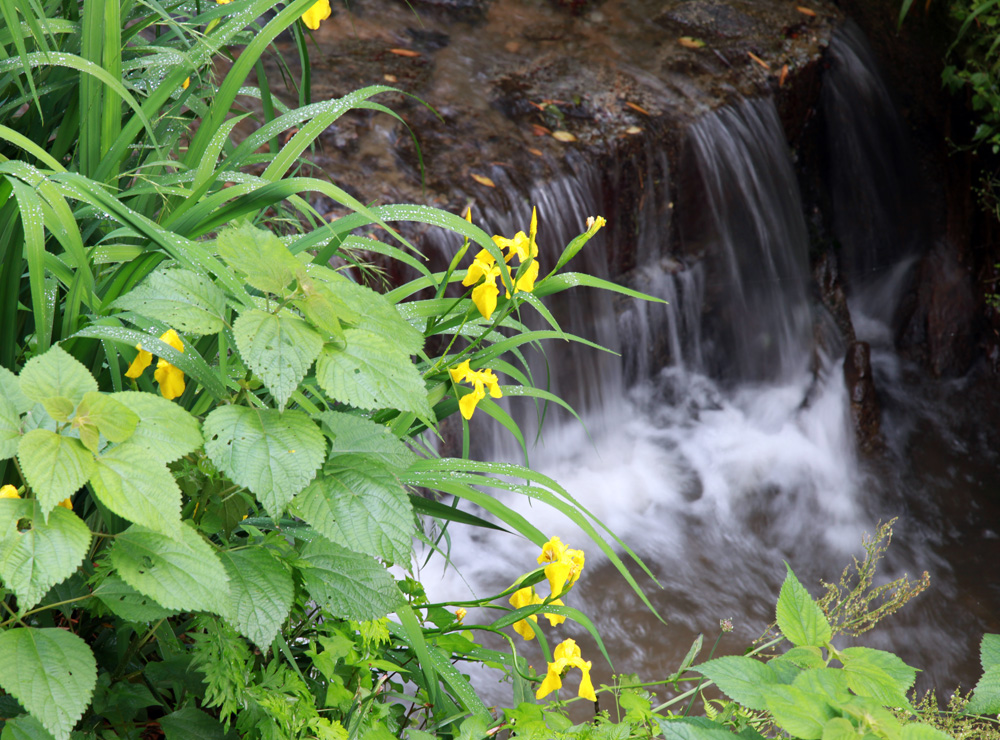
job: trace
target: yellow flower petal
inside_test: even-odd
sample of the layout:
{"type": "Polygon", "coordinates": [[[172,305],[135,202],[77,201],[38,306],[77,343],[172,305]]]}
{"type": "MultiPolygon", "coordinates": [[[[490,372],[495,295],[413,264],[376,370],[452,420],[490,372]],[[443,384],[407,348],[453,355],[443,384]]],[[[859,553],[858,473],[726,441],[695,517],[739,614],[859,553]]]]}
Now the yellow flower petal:
{"type": "Polygon", "coordinates": [[[499,387],[498,379],[491,369],[486,369],[479,372],[478,377],[479,381],[486,385],[489,389],[490,396],[494,398],[498,398],[502,397],[502,393],[499,387]]]}
{"type": "MultiPolygon", "coordinates": [[[[468,287],[475,284],[484,278],[489,279],[495,267],[495,261],[491,253],[485,250],[481,250],[476,256],[467,271],[466,277],[462,281],[463,286],[468,287]]],[[[499,274],[498,268],[495,274],[499,274]]]]}
{"type": "Polygon", "coordinates": [[[553,657],[557,662],[561,660],[568,661],[581,657],[581,651],[573,639],[566,639],[554,649],[553,657]]]}
{"type": "Polygon", "coordinates": [[[217,4],[223,5],[232,2],[232,0],[216,0],[217,4]]]}
{"type": "Polygon", "coordinates": [[[597,698],[594,690],[590,676],[590,669],[591,662],[586,662],[587,668],[582,670],[582,676],[580,685],[578,691],[578,696],[596,702],[597,698]]]}
{"type": "MultiPolygon", "coordinates": [[[[542,599],[535,594],[534,589],[530,587],[525,587],[517,591],[509,598],[509,602],[517,609],[542,603],[542,599]]],[[[528,620],[537,623],[537,615],[531,615],[525,620],[520,620],[513,625],[515,632],[521,636],[524,640],[530,640],[534,638],[535,634],[533,629],[528,620]]]]}
{"type": "Polygon", "coordinates": [[[563,544],[558,536],[554,536],[542,547],[542,552],[537,559],[538,564],[557,562],[563,557],[567,549],[567,545],[563,544]]]}
{"type": "Polygon", "coordinates": [[[160,340],[163,341],[179,352],[184,352],[184,345],[176,331],[172,329],[170,329],[160,336],[160,340]]]}
{"type": "Polygon", "coordinates": [[[125,374],[126,377],[134,379],[140,377],[146,368],[151,364],[152,358],[152,354],[142,349],[140,344],[135,346],[140,351],[135,359],[131,364],[125,374]]]}
{"type": "Polygon", "coordinates": [[[455,610],[456,620],[461,624],[467,614],[467,609],[460,607],[455,610]]]}
{"type": "MultiPolygon", "coordinates": [[[[539,272],[539,263],[535,260],[528,265],[523,274],[517,279],[515,285],[515,293],[521,291],[528,292],[532,292],[539,272]]],[[[506,297],[510,297],[509,291],[506,297]]]]}
{"type": "Polygon", "coordinates": [[[189,87],[190,83],[190,77],[187,77],[182,84],[182,89],[186,89],[185,90],[189,87]]]}
{"type": "Polygon", "coordinates": [[[0,487],[0,499],[19,499],[20,497],[18,493],[16,488],[12,485],[7,484],[0,487]]]}
{"type": "MultiPolygon", "coordinates": [[[[566,621],[566,616],[550,613],[543,613],[543,616],[549,620],[551,626],[556,626],[566,621]]],[[[560,599],[555,599],[549,603],[555,605],[563,606],[564,602],[560,599]]]]}
{"type": "Polygon", "coordinates": [[[537,256],[538,251],[536,242],[537,228],[537,211],[536,207],[533,207],[529,230],[529,242],[530,240],[529,256],[533,258],[537,256]]]}
{"type": "Polygon", "coordinates": [[[331,17],[332,11],[329,0],[319,0],[306,11],[301,17],[304,24],[311,30],[316,30],[319,28],[321,21],[331,17]]]}
{"type": "Polygon", "coordinates": [[[473,302],[481,314],[486,320],[490,320],[492,315],[496,308],[499,291],[494,281],[488,280],[474,288],[471,297],[473,302]]]}
{"type": "Polygon", "coordinates": [[[71,511],[73,510],[72,502],[70,498],[66,498],[57,505],[71,511]]]}
{"type": "Polygon", "coordinates": [[[449,374],[454,382],[461,382],[467,378],[472,374],[470,367],[470,360],[467,359],[455,367],[449,369],[449,374]]]}
{"type": "Polygon", "coordinates": [[[558,663],[549,663],[546,676],[536,692],[536,699],[541,699],[553,691],[558,690],[562,685],[560,671],[555,670],[558,663]]]}
{"type": "Polygon", "coordinates": [[[161,395],[168,400],[172,400],[178,397],[185,391],[184,372],[164,360],[158,360],[157,368],[154,374],[155,380],[159,383],[161,395]]]}
{"type": "Polygon", "coordinates": [[[586,224],[587,232],[588,235],[592,236],[604,226],[607,222],[602,216],[588,217],[586,224]]]}
{"type": "Polygon", "coordinates": [[[467,420],[471,419],[478,402],[484,398],[485,394],[481,387],[465,395],[459,399],[459,406],[462,416],[467,420]]]}
{"type": "Polygon", "coordinates": [[[552,595],[557,597],[562,594],[570,577],[571,565],[567,559],[562,559],[546,566],[544,570],[545,575],[549,583],[552,595]]]}

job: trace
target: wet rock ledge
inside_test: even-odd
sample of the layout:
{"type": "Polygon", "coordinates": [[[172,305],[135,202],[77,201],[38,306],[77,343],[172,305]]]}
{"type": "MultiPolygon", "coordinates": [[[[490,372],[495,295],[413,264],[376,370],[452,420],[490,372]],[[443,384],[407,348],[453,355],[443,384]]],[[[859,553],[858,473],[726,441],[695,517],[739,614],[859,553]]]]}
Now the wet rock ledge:
{"type": "MultiPolygon", "coordinates": [[[[807,0],[609,0],[599,4],[584,0],[414,0],[357,0],[340,7],[315,35],[320,51],[312,53],[313,101],[339,96],[369,84],[390,85],[409,95],[385,94],[376,99],[396,111],[416,136],[425,170],[423,178],[416,147],[404,126],[387,115],[366,111],[346,115],[325,133],[311,158],[320,171],[365,202],[428,202],[457,212],[470,203],[499,212],[522,209],[534,186],[559,178],[583,162],[594,164],[605,180],[600,189],[613,201],[601,204],[616,232],[605,243],[625,245],[635,237],[636,211],[646,189],[662,174],[650,161],[675,162],[687,126],[703,114],[740,97],[773,95],[793,144],[807,122],[818,95],[821,55],[841,17],[832,3],[807,0]]],[[[621,273],[633,268],[628,247],[612,259],[621,273]]],[[[334,203],[319,203],[320,210],[332,217],[342,212],[334,203]]],[[[290,44],[281,50],[289,65],[297,58],[290,44]]],[[[272,80],[282,79],[275,65],[272,80]]]]}

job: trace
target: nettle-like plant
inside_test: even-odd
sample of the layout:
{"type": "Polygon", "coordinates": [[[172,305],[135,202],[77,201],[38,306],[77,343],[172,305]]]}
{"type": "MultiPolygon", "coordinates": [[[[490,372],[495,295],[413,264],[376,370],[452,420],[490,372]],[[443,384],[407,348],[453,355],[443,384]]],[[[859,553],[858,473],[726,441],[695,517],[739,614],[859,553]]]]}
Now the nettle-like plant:
{"type": "MultiPolygon", "coordinates": [[[[462,268],[421,277],[384,296],[289,248],[271,232],[244,225],[201,243],[201,262],[168,260],[110,305],[106,318],[77,333],[76,341],[97,339],[127,355],[122,390],[104,391],[89,369],[59,345],[35,355],[16,375],[0,368],[0,459],[15,459],[24,484],[8,483],[0,500],[0,570],[7,618],[0,622],[0,664],[18,668],[0,673],[0,684],[28,713],[7,722],[5,733],[66,739],[74,726],[102,737],[130,737],[151,722],[175,738],[187,722],[216,737],[234,717],[237,731],[263,737],[338,737],[379,726],[395,734],[407,727],[443,732],[465,715],[489,721],[490,714],[451,661],[455,656],[490,661],[525,679],[525,667],[513,656],[476,647],[453,612],[427,603],[418,580],[393,578],[387,564],[409,572],[414,538],[427,540],[428,520],[496,527],[427,493],[435,490],[473,502],[541,547],[549,538],[479,487],[505,488],[548,502],[572,517],[631,579],[588,513],[553,481],[521,466],[439,458],[425,437],[461,406],[467,418],[479,407],[515,431],[517,427],[491,397],[503,394],[558,400],[531,384],[526,362],[521,369],[501,359],[506,352],[523,361],[519,346],[548,337],[574,339],[557,328],[530,332],[516,318],[519,307],[587,277],[557,274],[517,290],[518,269],[494,276],[512,291],[485,311],[470,295],[446,299],[443,288],[468,277],[462,268]],[[424,340],[435,333],[452,337],[443,355],[428,356],[424,340]],[[426,285],[435,285],[439,298],[394,303],[426,285]],[[522,381],[501,386],[495,373],[522,381]]],[[[483,628],[496,631],[544,611],[581,620],[595,636],[590,621],[560,601],[532,598],[483,628]]],[[[525,591],[555,568],[570,585],[582,566],[549,541],[546,564],[504,592],[525,591]]],[[[506,264],[495,240],[462,219],[452,217],[484,245],[477,260],[506,264]]],[[[563,266],[601,226],[596,222],[566,249],[556,266],[563,266]]],[[[522,271],[533,261],[533,234],[522,271]]],[[[578,653],[560,657],[581,666],[578,653]]]]}

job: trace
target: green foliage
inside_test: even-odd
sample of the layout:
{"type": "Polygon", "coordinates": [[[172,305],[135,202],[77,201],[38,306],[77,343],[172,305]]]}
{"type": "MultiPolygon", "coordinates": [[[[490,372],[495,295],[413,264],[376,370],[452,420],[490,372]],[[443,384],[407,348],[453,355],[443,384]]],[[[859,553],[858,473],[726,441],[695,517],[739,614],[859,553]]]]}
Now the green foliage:
{"type": "MultiPolygon", "coordinates": [[[[569,244],[534,290],[502,298],[488,321],[461,284],[469,245],[502,257],[491,236],[459,216],[423,206],[365,206],[326,180],[305,176],[304,152],[342,115],[355,108],[394,115],[372,98],[392,89],[375,85],[334,100],[311,103],[305,76],[299,109],[285,108],[258,75],[261,90],[245,84],[274,40],[287,31],[306,54],[301,16],[315,0],[237,0],[230,4],[0,0],[0,312],[0,384],[0,666],[0,712],[3,738],[136,737],[286,739],[481,737],[512,728],[520,737],[717,737],[732,728],[749,740],[772,723],[810,737],[852,728],[910,740],[926,737],[935,716],[928,709],[917,726],[885,707],[907,713],[912,671],[889,653],[831,646],[831,634],[887,614],[866,600],[871,580],[816,604],[791,572],[777,604],[778,626],[796,646],[780,657],[723,657],[690,669],[702,649],[698,640],[668,684],[713,680],[735,699],[705,718],[676,717],[634,676],[597,689],[616,698],[615,710],[574,725],[558,701],[537,704],[538,683],[505,629],[532,621],[541,644],[560,617],[576,621],[608,657],[593,622],[573,606],[535,599],[509,609],[509,597],[546,581],[543,566],[511,576],[512,588],[467,604],[491,616],[467,629],[455,604],[429,604],[412,562],[413,538],[445,549],[451,526],[505,527],[541,548],[562,568],[583,568],[532,523],[488,493],[491,488],[525,496],[563,512],[639,591],[619,553],[641,561],[555,481],[526,467],[439,456],[430,441],[463,395],[449,370],[466,361],[472,373],[499,372],[497,391],[566,405],[534,382],[522,348],[550,338],[591,343],[563,332],[540,298],[580,285],[638,294],[586,275],[558,273],[604,223],[600,218],[569,244]],[[419,252],[389,224],[409,220],[449,229],[467,239],[444,273],[431,273],[419,252]],[[509,677],[516,708],[494,715],[462,672],[465,663],[489,665],[509,677]],[[353,278],[364,252],[405,265],[411,278],[383,294],[353,278]],[[309,205],[312,192],[333,200],[351,213],[328,223],[309,205]],[[478,630],[507,637],[510,650],[490,650],[475,642],[478,630]],[[388,245],[354,233],[375,224],[396,240],[388,245]],[[547,328],[529,331],[520,313],[534,309],[547,328]],[[467,502],[491,513],[500,525],[459,507],[467,502]],[[258,150],[290,131],[285,147],[258,150]],[[240,107],[257,98],[263,113],[240,107]]],[[[484,394],[480,407],[525,446],[520,428],[484,394]]],[[[985,676],[971,707],[992,707],[992,677],[985,676]]],[[[576,652],[571,665],[589,677],[590,664],[576,652]]],[[[462,418],[462,449],[469,449],[470,426],[462,418]]],[[[891,607],[913,594],[905,589],[887,599],[891,607]]]]}

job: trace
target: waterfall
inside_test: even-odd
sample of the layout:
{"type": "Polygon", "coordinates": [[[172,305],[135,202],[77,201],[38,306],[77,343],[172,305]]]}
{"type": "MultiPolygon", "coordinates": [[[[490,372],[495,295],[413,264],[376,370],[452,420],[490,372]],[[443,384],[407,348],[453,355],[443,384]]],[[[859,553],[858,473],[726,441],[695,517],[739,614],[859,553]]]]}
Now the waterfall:
{"type": "MultiPolygon", "coordinates": [[[[893,317],[922,246],[919,190],[904,132],[863,37],[850,25],[835,35],[830,51],[815,139],[820,153],[818,209],[826,236],[836,241],[856,336],[870,343],[889,450],[874,463],[856,454],[844,380],[842,331],[816,299],[809,266],[810,238],[795,169],[775,106],[770,99],[744,100],[706,114],[689,128],[674,167],[648,143],[642,181],[650,184],[622,218],[628,225],[603,231],[569,268],[620,281],[667,302],[651,303],[580,288],[561,294],[552,309],[565,329],[612,348],[621,358],[555,342],[547,344],[545,362],[531,366],[579,409],[584,423],[552,413],[531,452],[531,466],[554,479],[640,553],[661,586],[639,580],[667,626],[652,617],[622,578],[561,514],[517,496],[495,493],[544,532],[587,551],[587,571],[568,601],[594,618],[618,669],[652,679],[673,672],[696,634],[716,635],[719,619],[737,616],[736,631],[723,641],[722,652],[740,652],[770,621],[787,560],[814,592],[818,578],[834,581],[879,520],[901,515],[882,577],[931,570],[935,592],[880,628],[869,644],[895,651],[926,671],[922,680],[948,687],[958,671],[975,672],[953,656],[919,654],[920,644],[958,644],[974,665],[975,640],[956,634],[980,636],[985,607],[963,611],[941,606],[963,596],[948,564],[934,550],[948,539],[937,513],[962,475],[953,462],[986,455],[984,442],[966,445],[959,433],[964,417],[939,410],[941,389],[915,383],[916,371],[895,355],[893,317]]],[[[608,192],[624,169],[598,173],[596,164],[569,157],[563,177],[498,193],[480,208],[485,229],[507,235],[527,227],[532,203],[539,207],[540,260],[549,259],[616,195],[608,192]]],[[[535,548],[507,535],[454,526],[452,553],[466,554],[433,590],[442,596],[465,598],[498,592],[535,565],[535,548]]],[[[520,462],[517,446],[492,442],[503,435],[489,418],[474,418],[471,433],[485,455],[520,462]]],[[[527,432],[535,422],[515,403],[508,406],[527,432]]],[[[586,634],[566,624],[560,631],[585,642],[586,634]]],[[[607,670],[595,661],[595,680],[607,680],[607,670]]],[[[943,390],[961,399],[961,384],[943,390]]]]}

